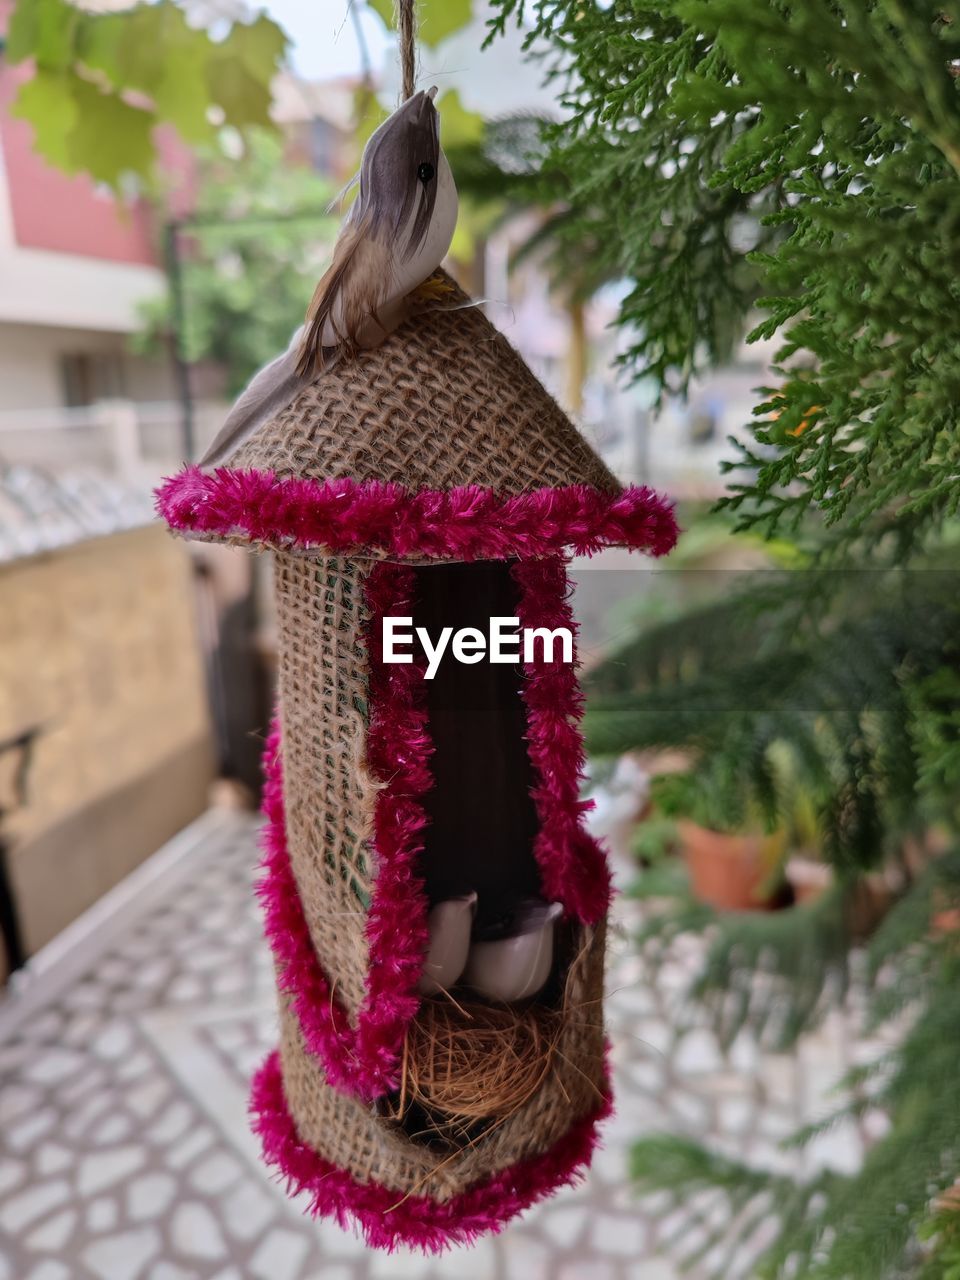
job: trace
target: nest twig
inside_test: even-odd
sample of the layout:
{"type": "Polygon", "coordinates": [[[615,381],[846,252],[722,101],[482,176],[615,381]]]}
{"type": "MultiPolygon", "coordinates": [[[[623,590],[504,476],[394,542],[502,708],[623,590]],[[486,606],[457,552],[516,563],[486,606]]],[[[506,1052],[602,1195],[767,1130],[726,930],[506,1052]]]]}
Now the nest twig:
{"type": "Polygon", "coordinates": [[[552,1070],[563,1026],[561,1011],[534,1005],[521,1008],[472,1002],[459,1003],[440,997],[424,1000],[419,1013],[408,1030],[404,1048],[401,1089],[396,1105],[396,1117],[402,1120],[418,1110],[424,1115],[428,1135],[448,1140],[464,1137],[479,1126],[504,1120],[531,1099],[552,1070]]]}

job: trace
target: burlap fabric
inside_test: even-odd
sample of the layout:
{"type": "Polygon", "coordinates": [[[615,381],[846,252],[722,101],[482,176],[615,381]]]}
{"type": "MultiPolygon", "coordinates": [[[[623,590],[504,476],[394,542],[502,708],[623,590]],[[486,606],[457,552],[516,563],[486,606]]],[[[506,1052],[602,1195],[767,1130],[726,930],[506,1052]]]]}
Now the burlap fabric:
{"type": "MultiPolygon", "coordinates": [[[[363,998],[368,959],[365,909],[377,869],[369,846],[378,785],[365,757],[368,720],[368,657],[364,641],[369,614],[363,593],[370,565],[362,561],[277,554],[275,567],[286,843],[313,945],[333,990],[354,1023],[363,998]]],[[[402,1194],[413,1193],[445,1200],[519,1160],[550,1148],[579,1117],[597,1109],[603,1077],[602,988],[603,976],[603,931],[577,928],[569,952],[573,958],[566,984],[567,1015],[551,1074],[533,1100],[477,1143],[451,1159],[408,1137],[400,1126],[326,1084],[322,1064],[306,1050],[296,1013],[281,1000],[283,1080],[288,1106],[302,1140],[360,1181],[376,1181],[402,1194]]]]}
{"type": "Polygon", "coordinates": [[[275,560],[275,590],[278,640],[279,699],[282,710],[284,795],[287,847],[313,944],[320,962],[352,1021],[362,1000],[367,964],[364,903],[369,900],[372,871],[368,850],[378,784],[366,765],[368,659],[364,640],[368,614],[363,587],[369,571],[362,562],[331,558],[307,559],[277,553],[275,560]]]}
{"type": "MultiPolygon", "coordinates": [[[[320,375],[229,458],[225,465],[298,477],[399,482],[414,490],[479,484],[506,496],[546,487],[586,484],[614,494],[618,484],[505,339],[446,276],[441,291],[383,345],[320,375]]],[[[277,552],[275,569],[286,845],[314,948],[332,989],[355,1025],[368,967],[365,909],[377,874],[371,839],[378,784],[367,763],[368,671],[365,631],[369,616],[363,589],[374,561],[277,552]]],[[[604,930],[576,927],[568,951],[564,1026],[548,1079],[526,1106],[452,1157],[410,1137],[397,1122],[327,1084],[322,1064],[306,1050],[296,1013],[281,999],[283,1085],[288,1108],[302,1140],[359,1181],[444,1201],[515,1163],[547,1150],[600,1103],[604,1081],[602,1007],[604,930]]]]}
{"type": "Polygon", "coordinates": [[[409,1137],[399,1123],[381,1116],[358,1099],[340,1094],[326,1083],[322,1069],[304,1048],[298,1020],[286,1004],[281,1004],[281,1057],[285,1098],[301,1139],[321,1155],[363,1183],[376,1182],[402,1195],[427,1196],[442,1203],[518,1162],[548,1150],[567,1133],[576,1120],[596,1110],[602,1101],[604,1084],[604,1040],[602,1022],[604,928],[577,928],[571,950],[574,957],[567,974],[564,1028],[554,1056],[551,1074],[531,1100],[505,1121],[491,1128],[479,1140],[452,1155],[409,1137]]]}
{"type": "MultiPolygon", "coordinates": [[[[366,910],[376,870],[369,845],[378,784],[366,764],[367,700],[367,655],[363,637],[369,613],[363,594],[370,564],[338,558],[308,559],[279,553],[274,567],[279,648],[279,695],[283,726],[284,809],[288,851],[314,947],[331,985],[353,1022],[363,999],[367,965],[366,910]]],[[[326,1084],[323,1067],[306,1049],[296,1014],[282,999],[282,1059],[285,1096],[300,1137],[324,1157],[362,1181],[374,1180],[402,1194],[423,1194],[443,1201],[517,1161],[549,1149],[579,1118],[598,1107],[603,1083],[603,930],[576,928],[566,986],[567,1014],[551,1074],[532,1100],[474,1145],[452,1159],[409,1137],[400,1126],[326,1084]]]]}
{"type": "Polygon", "coordinates": [[[279,476],[397,482],[414,489],[444,489],[476,483],[508,496],[539,488],[586,484],[612,494],[620,489],[615,479],[502,334],[446,275],[441,296],[420,305],[416,313],[381,345],[321,374],[226,460],[224,466],[271,471],[279,476]]]}

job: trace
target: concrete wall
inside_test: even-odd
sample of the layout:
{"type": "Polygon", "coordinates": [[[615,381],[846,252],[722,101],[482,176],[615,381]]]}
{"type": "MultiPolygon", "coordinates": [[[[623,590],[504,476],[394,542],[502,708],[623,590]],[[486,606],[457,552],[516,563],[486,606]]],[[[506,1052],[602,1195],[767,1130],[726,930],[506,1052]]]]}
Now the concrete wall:
{"type": "Polygon", "coordinates": [[[28,778],[28,805],[6,821],[5,832],[11,837],[10,870],[28,951],[38,948],[204,808],[214,765],[202,664],[195,623],[190,561],[184,547],[157,526],[86,542],[63,551],[0,568],[0,742],[35,727],[40,731],[28,778]]]}
{"type": "Polygon", "coordinates": [[[107,361],[114,371],[118,386],[101,391],[100,399],[110,396],[144,402],[174,400],[176,391],[167,361],[136,356],[128,352],[126,337],[121,334],[43,325],[26,325],[0,322],[0,411],[59,408],[65,404],[62,357],[84,355],[107,361]]]}

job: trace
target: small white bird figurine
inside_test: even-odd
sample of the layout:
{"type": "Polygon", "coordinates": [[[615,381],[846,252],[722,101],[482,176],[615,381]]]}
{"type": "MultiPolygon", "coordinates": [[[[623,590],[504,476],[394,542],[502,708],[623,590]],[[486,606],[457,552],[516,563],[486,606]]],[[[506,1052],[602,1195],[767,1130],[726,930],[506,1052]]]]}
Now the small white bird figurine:
{"type": "Polygon", "coordinates": [[[520,903],[509,919],[503,923],[501,936],[472,942],[462,980],[480,994],[493,1001],[507,1003],[528,999],[538,993],[547,982],[553,964],[555,924],[564,912],[561,904],[533,900],[520,903]]]}
{"type": "Polygon", "coordinates": [[[434,103],[436,87],[411,96],[374,132],[364,148],[358,179],[358,194],[341,227],[330,266],[318,284],[303,326],[295,333],[288,350],[257,373],[237,401],[199,465],[218,466],[268,419],[286,406],[317,372],[362,349],[377,346],[410,314],[409,296],[438,269],[451,244],[459,205],[451,170],[439,144],[439,116],[434,103]]]}
{"type": "Polygon", "coordinates": [[[460,978],[466,964],[478,894],[473,893],[440,902],[431,908],[428,919],[430,941],[419,986],[420,995],[431,995],[441,992],[448,992],[460,978]]]}

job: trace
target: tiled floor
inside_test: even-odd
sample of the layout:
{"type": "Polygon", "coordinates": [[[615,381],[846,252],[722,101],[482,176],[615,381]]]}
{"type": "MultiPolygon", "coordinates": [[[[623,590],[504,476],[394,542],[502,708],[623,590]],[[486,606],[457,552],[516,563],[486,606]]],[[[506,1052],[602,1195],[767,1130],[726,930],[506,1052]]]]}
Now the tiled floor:
{"type": "MultiPolygon", "coordinates": [[[[695,1251],[722,1210],[708,1195],[678,1209],[658,1195],[637,1200],[625,1176],[630,1140],[653,1129],[687,1132],[781,1170],[824,1161],[845,1169],[860,1160],[864,1135],[854,1130],[832,1131],[802,1158],[777,1146],[794,1125],[834,1107],[826,1095],[855,1050],[848,1020],[838,1014],[792,1058],[761,1054],[746,1037],[726,1056],[680,995],[697,961],[697,944],[687,941],[655,980],[630,944],[630,904],[620,907],[612,942],[608,1012],[615,1048],[619,1108],[587,1182],[531,1212],[499,1237],[437,1260],[374,1254],[333,1225],[311,1222],[281,1194],[261,1165],[245,1117],[247,1076],[274,1039],[272,972],[249,887],[255,864],[256,823],[239,815],[210,813],[53,944],[0,1008],[0,1280],[400,1280],[408,1276],[423,1280],[675,1280],[680,1254],[695,1251]]],[[[740,1254],[724,1267],[730,1277],[749,1275],[749,1259],[740,1254]]]]}

